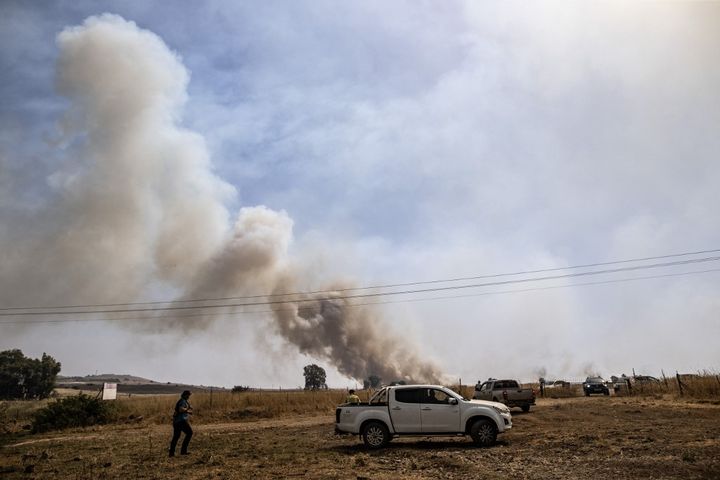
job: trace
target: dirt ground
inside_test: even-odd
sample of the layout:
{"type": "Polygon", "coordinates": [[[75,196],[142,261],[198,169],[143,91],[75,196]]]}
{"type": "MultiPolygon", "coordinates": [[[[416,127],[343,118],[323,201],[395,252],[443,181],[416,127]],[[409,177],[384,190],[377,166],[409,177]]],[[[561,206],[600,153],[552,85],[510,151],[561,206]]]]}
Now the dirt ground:
{"type": "Polygon", "coordinates": [[[357,437],[333,435],[333,416],[264,420],[255,422],[196,425],[190,455],[167,458],[166,449],[171,433],[169,425],[110,426],[44,435],[27,435],[3,438],[0,450],[0,478],[279,478],[397,479],[456,478],[610,478],[615,479],[660,478],[720,478],[720,405],[715,402],[680,402],[667,399],[600,397],[543,400],[527,414],[513,410],[514,429],[499,437],[499,443],[491,448],[477,448],[466,438],[413,437],[393,440],[389,447],[380,451],[367,451],[357,437]]]}

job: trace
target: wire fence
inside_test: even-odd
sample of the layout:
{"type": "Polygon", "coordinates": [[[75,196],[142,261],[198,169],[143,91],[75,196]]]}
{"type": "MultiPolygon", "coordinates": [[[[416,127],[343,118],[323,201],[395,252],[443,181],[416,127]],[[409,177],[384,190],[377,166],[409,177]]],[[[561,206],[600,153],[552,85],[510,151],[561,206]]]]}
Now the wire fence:
{"type": "Polygon", "coordinates": [[[539,398],[565,398],[596,394],[603,394],[615,396],[638,396],[671,395],[678,397],[716,399],[720,398],[720,375],[709,372],[702,372],[690,374],[682,374],[677,372],[673,375],[668,376],[664,374],[658,378],[650,376],[640,375],[613,377],[609,380],[604,380],[602,384],[603,388],[587,388],[585,382],[580,380],[544,382],[540,381],[526,385],[536,389],[539,398]]]}

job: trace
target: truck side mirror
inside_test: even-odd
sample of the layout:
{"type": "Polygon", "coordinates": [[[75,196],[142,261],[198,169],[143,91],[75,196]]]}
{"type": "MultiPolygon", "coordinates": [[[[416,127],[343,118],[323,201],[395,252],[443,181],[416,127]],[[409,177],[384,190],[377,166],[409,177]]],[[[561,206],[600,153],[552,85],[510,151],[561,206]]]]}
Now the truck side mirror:
{"type": "Polygon", "coordinates": [[[452,405],[457,405],[458,403],[458,399],[453,397],[452,396],[449,400],[449,404],[452,405]]]}

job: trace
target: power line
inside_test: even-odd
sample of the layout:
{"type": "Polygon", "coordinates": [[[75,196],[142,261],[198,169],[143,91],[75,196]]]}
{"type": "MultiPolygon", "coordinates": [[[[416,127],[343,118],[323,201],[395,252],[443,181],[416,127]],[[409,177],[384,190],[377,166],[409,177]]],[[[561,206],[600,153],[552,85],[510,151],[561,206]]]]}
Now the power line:
{"type": "Polygon", "coordinates": [[[130,309],[96,310],[82,310],[70,311],[66,310],[35,312],[0,312],[0,316],[31,316],[99,314],[160,311],[198,310],[203,309],[230,308],[254,306],[262,306],[335,300],[346,300],[360,298],[369,298],[396,295],[407,295],[412,294],[485,287],[523,283],[606,274],[683,265],[716,261],[720,260],[720,256],[693,259],[617,268],[531,278],[474,284],[439,287],[391,292],[382,292],[348,295],[341,295],[307,299],[281,300],[272,300],[260,302],[234,303],[217,305],[154,307],[130,309]]]}
{"type": "Polygon", "coordinates": [[[630,263],[720,252],[720,249],[705,250],[619,260],[604,262],[599,262],[563,267],[559,267],[503,273],[451,278],[370,286],[350,287],[328,290],[319,290],[240,296],[234,296],[162,301],[111,303],[44,306],[8,307],[0,307],[0,312],[8,312],[20,310],[41,310],[79,308],[100,308],[109,307],[178,304],[205,302],[215,302],[233,300],[248,300],[260,298],[272,298],[290,296],[329,294],[356,291],[382,289],[475,280],[542,273],[630,263]]]}
{"type": "MultiPolygon", "coordinates": [[[[616,279],[600,281],[538,287],[477,293],[461,295],[441,296],[372,302],[356,303],[347,303],[342,306],[352,308],[366,306],[394,304],[456,299],[498,295],[514,294],[585,286],[590,286],[632,282],[653,279],[685,276],[716,272],[720,272],[720,269],[708,269],[696,271],[682,272],[616,279]]],[[[172,320],[180,318],[202,318],[210,316],[232,316],[254,314],[268,314],[286,311],[291,312],[295,309],[288,308],[286,309],[263,310],[205,313],[197,313],[182,315],[160,315],[141,317],[66,319],[32,320],[22,320],[0,321],[0,325],[25,324],[43,324],[56,323],[134,321],[157,320],[172,320]]]]}

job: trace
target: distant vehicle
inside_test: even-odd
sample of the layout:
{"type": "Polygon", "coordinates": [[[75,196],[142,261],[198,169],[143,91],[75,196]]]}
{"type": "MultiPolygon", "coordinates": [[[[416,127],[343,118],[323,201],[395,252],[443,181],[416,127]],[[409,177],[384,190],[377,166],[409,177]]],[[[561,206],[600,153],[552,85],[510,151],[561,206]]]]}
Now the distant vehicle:
{"type": "Polygon", "coordinates": [[[515,380],[504,380],[490,379],[484,383],[478,382],[475,388],[474,398],[481,400],[490,400],[496,402],[500,402],[510,407],[519,407],[525,412],[529,412],[531,405],[535,405],[535,392],[530,388],[522,388],[520,384],[515,380]]]}
{"type": "Polygon", "coordinates": [[[616,378],[612,382],[613,389],[616,394],[621,393],[625,393],[629,392],[629,378],[616,378]]]}
{"type": "Polygon", "coordinates": [[[482,446],[494,445],[497,435],[513,427],[509,408],[499,403],[466,399],[446,387],[435,385],[400,385],[385,387],[378,391],[367,403],[353,404],[342,404],[336,408],[335,433],[360,434],[367,447],[374,449],[384,447],[394,436],[463,435],[470,435],[474,442],[482,446]]]}
{"type": "Polygon", "coordinates": [[[548,388],[552,389],[557,388],[570,388],[571,385],[570,382],[562,380],[557,380],[553,382],[544,386],[544,388],[548,389],[548,388]]]}
{"type": "Polygon", "coordinates": [[[583,385],[583,389],[585,396],[597,393],[601,393],[605,395],[609,395],[609,389],[604,380],[600,377],[587,377],[583,385]]]}
{"type": "Polygon", "coordinates": [[[633,379],[636,384],[641,385],[648,385],[660,383],[660,380],[654,377],[650,376],[646,376],[642,375],[643,376],[635,376],[633,379]]]}
{"type": "Polygon", "coordinates": [[[641,389],[645,386],[659,385],[661,381],[655,377],[644,375],[638,375],[630,377],[624,376],[620,377],[612,376],[612,386],[615,393],[622,393],[631,391],[634,386],[641,389]]]}

